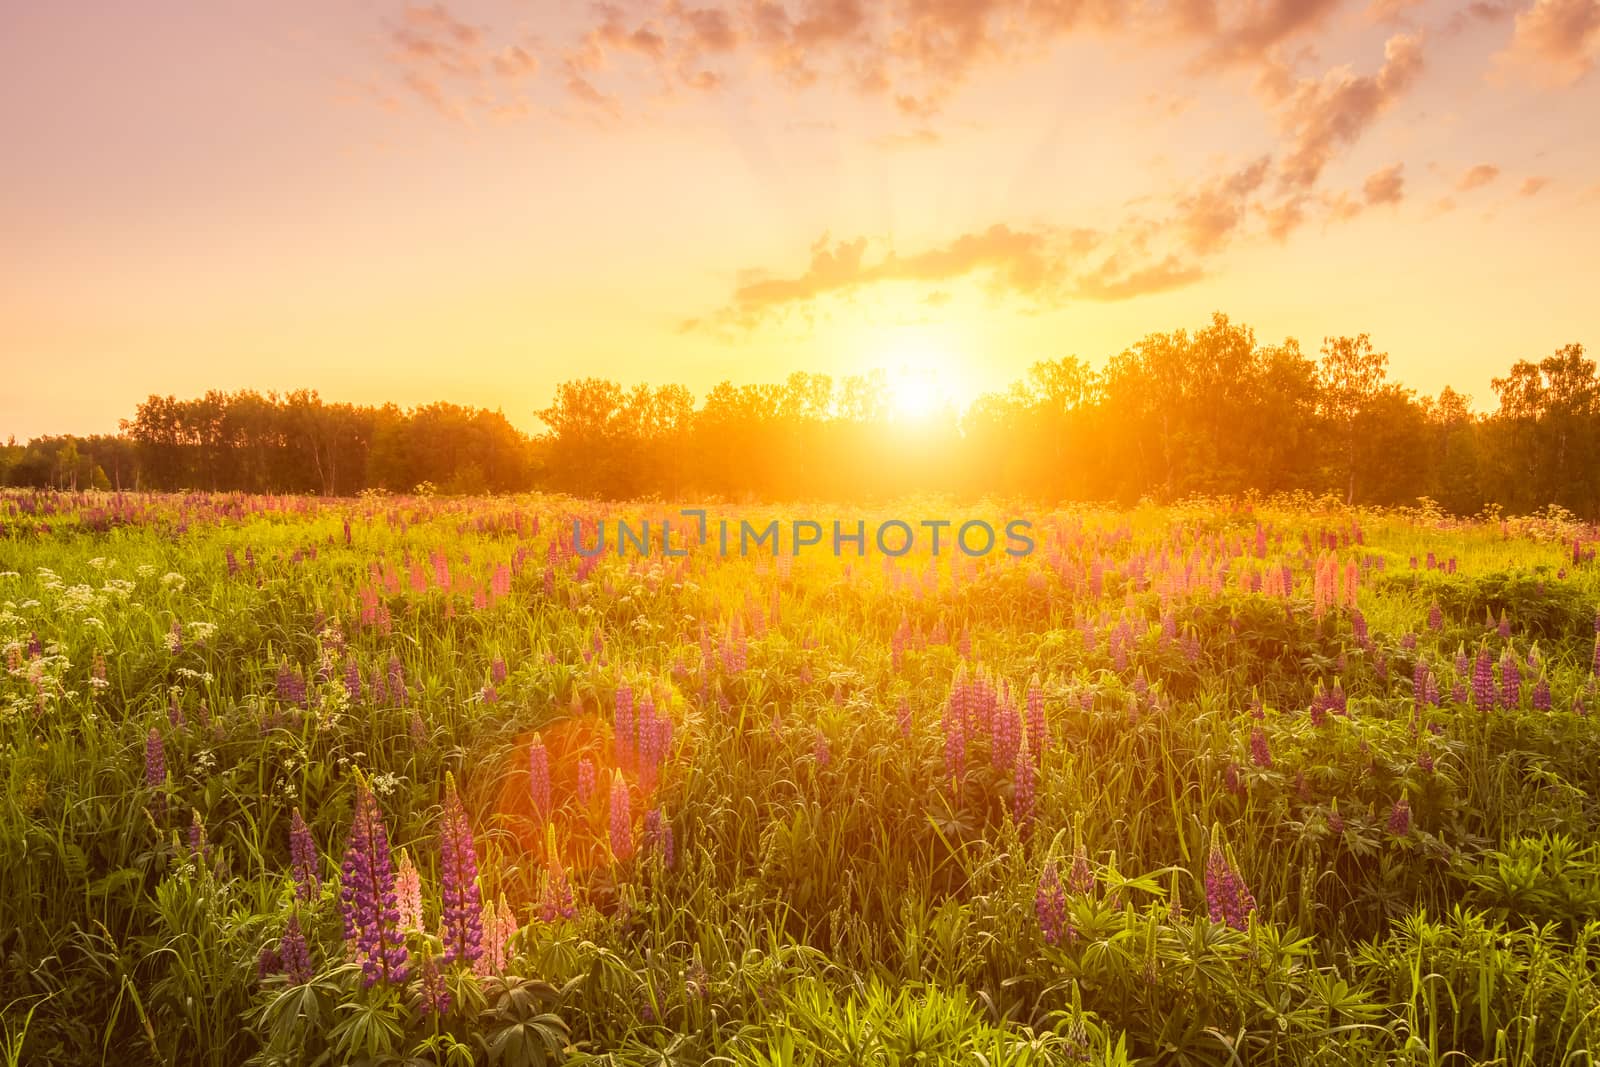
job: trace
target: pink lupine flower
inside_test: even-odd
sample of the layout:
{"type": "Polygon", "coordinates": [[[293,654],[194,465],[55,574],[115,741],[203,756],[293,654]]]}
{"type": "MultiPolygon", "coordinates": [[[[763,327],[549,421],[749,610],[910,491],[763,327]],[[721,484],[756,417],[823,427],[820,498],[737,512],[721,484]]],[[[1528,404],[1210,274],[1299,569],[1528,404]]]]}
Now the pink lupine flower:
{"type": "Polygon", "coordinates": [[[1473,668],[1472,679],[1472,686],[1474,702],[1478,711],[1487,712],[1493,708],[1495,701],[1495,691],[1493,673],[1493,662],[1487,647],[1480,646],[1473,668]]]}
{"type": "Polygon", "coordinates": [[[1029,747],[1035,759],[1042,763],[1048,743],[1048,726],[1045,715],[1044,694],[1037,673],[1031,678],[1026,697],[1027,713],[1027,728],[1029,747]]]}
{"type": "Polygon", "coordinates": [[[635,729],[633,715],[633,692],[629,683],[623,682],[617,686],[614,702],[614,718],[613,727],[615,758],[618,765],[624,767],[632,764],[635,741],[635,729]]]}
{"type": "Polygon", "coordinates": [[[1035,768],[1027,738],[1025,736],[1017,750],[1012,769],[1013,782],[1012,805],[1014,818],[1019,826],[1027,826],[1032,820],[1035,801],[1035,768]]]}
{"type": "Polygon", "coordinates": [[[645,818],[645,840],[650,851],[661,859],[664,868],[671,870],[675,863],[675,839],[671,825],[664,812],[658,808],[647,812],[645,818]]]}
{"type": "Polygon", "coordinates": [[[402,850],[396,876],[396,886],[397,928],[403,932],[420,932],[424,929],[423,922],[420,874],[406,851],[402,850]]]}
{"type": "Polygon", "coordinates": [[[529,784],[531,801],[536,817],[542,820],[549,817],[552,805],[550,772],[548,752],[540,734],[536,732],[530,745],[529,754],[529,784]]]}
{"type": "Polygon", "coordinates": [[[587,756],[580,758],[577,769],[577,796],[580,806],[588,808],[594,794],[596,783],[596,769],[593,760],[587,756]]]}
{"type": "Polygon", "coordinates": [[[1500,662],[1502,684],[1501,695],[1504,705],[1509,708],[1520,708],[1522,680],[1520,668],[1516,656],[1509,647],[1504,650],[1500,662]]]}
{"type": "Polygon", "coordinates": [[[473,970],[480,976],[500,975],[505,973],[512,957],[510,945],[518,930],[515,920],[503,896],[497,904],[491,900],[483,905],[479,921],[482,931],[482,954],[474,961],[473,970]]]}
{"type": "Polygon", "coordinates": [[[629,788],[620,771],[615,771],[613,777],[610,798],[610,813],[609,817],[611,850],[617,862],[627,862],[635,852],[629,788]]]}

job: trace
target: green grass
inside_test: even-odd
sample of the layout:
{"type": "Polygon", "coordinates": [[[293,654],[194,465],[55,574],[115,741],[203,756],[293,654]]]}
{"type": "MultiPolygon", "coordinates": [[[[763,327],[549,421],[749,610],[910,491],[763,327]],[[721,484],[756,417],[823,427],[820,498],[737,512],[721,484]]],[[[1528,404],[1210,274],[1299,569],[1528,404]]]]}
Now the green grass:
{"type": "MultiPolygon", "coordinates": [[[[1424,512],[1377,515],[1309,501],[1031,513],[1040,549],[1029,558],[795,559],[600,559],[589,572],[550,544],[570,537],[571,516],[670,518],[676,510],[537,497],[484,500],[149,497],[107,515],[108,496],[7,494],[0,509],[0,1048],[9,1063],[1002,1064],[1590,1064],[1600,1020],[1595,941],[1600,935],[1600,750],[1593,671],[1600,570],[1572,563],[1572,542],[1596,533],[1552,519],[1458,523],[1424,512]],[[419,978],[365,988],[344,947],[338,879],[360,776],[374,785],[391,839],[420,869],[426,932],[408,936],[414,963],[439,949],[440,817],[446,771],[458,780],[473,827],[483,899],[505,900],[519,927],[502,972],[447,968],[451,1010],[426,1011],[419,978]],[[947,705],[957,678],[984,679],[1025,711],[1034,678],[1047,725],[1030,817],[1018,819],[1015,761],[994,765],[992,731],[975,726],[958,779],[947,764],[947,705]],[[636,857],[613,859],[608,804],[617,693],[624,683],[673,723],[658,775],[627,766],[636,857]],[[529,798],[528,751],[536,731],[550,750],[555,835],[579,905],[574,919],[540,919],[546,831],[529,798]],[[1485,713],[1453,699],[1457,653],[1514,653],[1525,679],[1518,703],[1485,713]],[[1257,904],[1244,930],[1209,921],[1204,873],[1217,826],[1257,904]],[[1071,935],[1047,944],[1033,907],[1045,864],[1070,865],[1079,845],[1095,881],[1067,898],[1071,935]],[[1325,551],[1359,565],[1363,645],[1350,610],[1313,611],[1313,571],[1325,551]],[[288,828],[298,807],[319,850],[320,893],[296,906],[288,828]],[[315,976],[298,986],[268,964],[293,907],[309,937],[315,976]],[[1290,567],[1289,596],[1243,591],[1238,572],[1290,567]],[[1411,683],[1419,656],[1434,673],[1443,701],[1418,708],[1411,683]],[[392,660],[405,677],[405,705],[370,698],[392,660]],[[146,784],[146,742],[154,729],[165,753],[166,779],[146,784]],[[674,864],[644,832],[647,811],[672,828],[674,864]],[[305,677],[304,703],[279,695],[282,671],[305,677]],[[1311,705],[1337,685],[1345,711],[1312,716],[1311,705]],[[597,768],[594,795],[577,795],[581,758],[597,768]],[[509,596],[489,595],[498,566],[514,566],[509,596]],[[207,842],[197,858],[186,836],[197,815],[207,842]],[[1402,796],[1412,816],[1403,834],[1389,824],[1402,796]],[[351,700],[343,676],[353,662],[364,691],[351,700]],[[743,640],[747,665],[731,671],[725,653],[743,640]],[[1551,710],[1532,698],[1542,674],[1551,710]],[[1258,728],[1271,762],[1252,756],[1258,728]]],[[[880,515],[934,515],[925,500],[880,515]]]]}

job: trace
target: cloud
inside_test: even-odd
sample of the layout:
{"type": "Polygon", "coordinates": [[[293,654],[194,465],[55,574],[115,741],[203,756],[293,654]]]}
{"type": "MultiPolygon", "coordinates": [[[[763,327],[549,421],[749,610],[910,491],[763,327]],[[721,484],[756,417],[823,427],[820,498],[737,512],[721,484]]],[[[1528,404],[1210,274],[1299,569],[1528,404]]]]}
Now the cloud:
{"type": "Polygon", "coordinates": [[[1280,165],[1280,184],[1286,189],[1310,189],[1338,149],[1352,145],[1410,87],[1423,67],[1421,40],[1411,35],[1395,35],[1386,42],[1384,66],[1374,75],[1356,75],[1347,68],[1335,68],[1320,79],[1302,79],[1287,97],[1278,120],[1291,142],[1290,150],[1280,165]]]}
{"type": "Polygon", "coordinates": [[[680,0],[634,0],[629,5],[593,4],[591,21],[567,57],[590,74],[625,56],[641,62],[670,89],[709,75],[719,88],[740,71],[770,78],[794,90],[827,84],[881,100],[904,116],[924,121],[939,113],[953,94],[979,72],[1041,55],[1067,37],[1089,34],[1116,35],[1143,46],[1190,45],[1199,50],[1194,66],[1201,71],[1285,63],[1278,53],[1322,27],[1346,0],[928,0],[875,3],[868,0],[721,0],[697,6],[680,0]]]}
{"type": "Polygon", "coordinates": [[[1235,5],[1242,8],[1241,16],[1222,26],[1207,52],[1206,61],[1219,66],[1259,64],[1268,60],[1285,42],[1318,28],[1341,5],[1342,0],[1259,0],[1246,4],[1235,5]]]}
{"type": "Polygon", "coordinates": [[[1593,0],[1535,0],[1516,16],[1512,39],[1507,49],[1495,56],[1499,72],[1515,72],[1536,83],[1559,87],[1570,86],[1584,77],[1593,67],[1600,50],[1600,4],[1593,0]]]}
{"type": "Polygon", "coordinates": [[[950,300],[949,285],[963,281],[976,282],[991,300],[1016,302],[1033,309],[1055,308],[1073,300],[1116,301],[1186,285],[1204,276],[1202,264],[1175,251],[1149,252],[1148,237],[1155,229],[1142,225],[1111,232],[1044,226],[1021,228],[998,224],[904,253],[891,248],[878,251],[878,243],[863,237],[837,241],[825,236],[811,247],[807,268],[788,276],[753,270],[742,271],[727,305],[711,315],[685,321],[682,329],[748,329],[791,311],[811,310],[832,298],[850,298],[873,286],[896,283],[926,286],[920,299],[935,306],[950,300]]]}
{"type": "Polygon", "coordinates": [[[1404,193],[1404,164],[1398,163],[1370,174],[1363,184],[1362,191],[1364,202],[1369,206],[1384,204],[1397,204],[1402,200],[1404,193]]]}
{"type": "Polygon", "coordinates": [[[1457,189],[1464,192],[1483,187],[1495,181],[1501,173],[1500,168],[1491,164],[1484,163],[1475,165],[1463,172],[1456,185],[1457,189]]]}
{"type": "Polygon", "coordinates": [[[1529,197],[1537,195],[1549,185],[1551,179],[1546,176],[1528,176],[1520,185],[1518,191],[1520,196],[1529,197]]]}
{"type": "Polygon", "coordinates": [[[1186,237],[1190,250],[1199,255],[1207,255],[1219,250],[1242,222],[1250,196],[1263,184],[1271,159],[1262,157],[1243,169],[1205,186],[1195,194],[1181,199],[1178,205],[1178,221],[1186,237]]]}
{"type": "Polygon", "coordinates": [[[1077,293],[1087,299],[1103,302],[1115,302],[1177,289],[1200,281],[1205,273],[1198,265],[1181,262],[1176,256],[1169,256],[1158,263],[1146,267],[1123,271],[1117,257],[1109,259],[1099,267],[1077,279],[1077,293]]]}
{"type": "Polygon", "coordinates": [[[528,102],[521,94],[524,84],[535,76],[541,66],[530,41],[515,41],[501,45],[490,44],[485,30],[460,20],[440,2],[427,6],[413,4],[405,7],[386,35],[387,54],[396,67],[399,85],[416,99],[447,118],[467,122],[474,111],[496,116],[520,114],[528,110],[528,102]]]}
{"type": "Polygon", "coordinates": [[[1412,9],[1421,6],[1427,0],[1369,0],[1364,16],[1373,23],[1393,25],[1406,22],[1412,9]]]}

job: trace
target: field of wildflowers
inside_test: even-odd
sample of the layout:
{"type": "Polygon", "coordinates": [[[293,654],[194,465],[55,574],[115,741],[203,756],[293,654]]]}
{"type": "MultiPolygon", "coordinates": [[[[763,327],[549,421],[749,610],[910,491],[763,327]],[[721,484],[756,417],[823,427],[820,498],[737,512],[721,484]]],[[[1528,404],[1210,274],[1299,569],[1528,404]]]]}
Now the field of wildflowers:
{"type": "Polygon", "coordinates": [[[651,508],[544,497],[477,499],[28,494],[0,495],[0,1055],[5,1064],[1002,1064],[1590,1064],[1600,1040],[1600,670],[1598,532],[1554,517],[1457,523],[1427,511],[1379,514],[1310,501],[1069,511],[1035,516],[1033,555],[767,558],[579,556],[571,524],[653,518],[651,508]]]}

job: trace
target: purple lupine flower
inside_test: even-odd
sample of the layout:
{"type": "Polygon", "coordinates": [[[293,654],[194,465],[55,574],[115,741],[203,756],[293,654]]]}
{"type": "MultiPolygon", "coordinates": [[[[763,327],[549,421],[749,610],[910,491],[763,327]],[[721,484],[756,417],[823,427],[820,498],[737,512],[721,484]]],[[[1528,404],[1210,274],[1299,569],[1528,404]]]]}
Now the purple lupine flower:
{"type": "Polygon", "coordinates": [[[1243,795],[1246,790],[1240,775],[1240,768],[1237,760],[1230,760],[1225,768],[1224,777],[1224,785],[1227,790],[1237,795],[1243,795]]]}
{"type": "Polygon", "coordinates": [[[441,927],[445,964],[459,960],[472,963],[482,954],[481,897],[477,881],[477,869],[474,840],[470,823],[457,791],[453,774],[447,772],[442,826],[440,831],[442,916],[441,927]]]}
{"type": "Polygon", "coordinates": [[[1265,731],[1262,727],[1257,726],[1252,729],[1250,741],[1252,760],[1256,766],[1267,768],[1272,767],[1273,763],[1265,731]]]}
{"type": "Polygon", "coordinates": [[[278,957],[283,970],[292,985],[303,985],[311,981],[314,973],[308,944],[299,922],[297,913],[292,910],[279,944],[278,957]]]}
{"type": "Polygon", "coordinates": [[[1486,646],[1480,646],[1473,668],[1472,683],[1474,703],[1478,711],[1485,712],[1492,710],[1495,702],[1495,691],[1493,673],[1493,660],[1486,646]]]}
{"type": "Polygon", "coordinates": [[[1358,647],[1366,648],[1369,643],[1369,632],[1368,625],[1363,613],[1358,608],[1352,608],[1350,615],[1353,636],[1358,647]]]}
{"type": "Polygon", "coordinates": [[[551,812],[551,788],[549,756],[541,734],[536,732],[530,746],[529,755],[529,780],[530,796],[535,815],[542,820],[547,819],[551,812]]]}
{"type": "Polygon", "coordinates": [[[364,986],[381,980],[402,983],[407,975],[408,953],[398,926],[396,881],[387,832],[377,800],[364,781],[358,784],[356,808],[341,869],[341,909],[346,940],[362,964],[364,986]]]}
{"type": "Polygon", "coordinates": [[[1028,741],[1025,736],[1016,753],[1012,770],[1013,778],[1012,806],[1014,819],[1019,826],[1025,826],[1031,823],[1035,801],[1035,768],[1028,741]]]}
{"type": "Polygon", "coordinates": [[[1498,636],[1503,639],[1509,639],[1511,635],[1511,629],[1505,609],[1503,607],[1499,617],[1497,629],[1498,636]]]}
{"type": "Polygon", "coordinates": [[[315,841],[297,806],[292,812],[290,834],[291,871],[296,887],[296,897],[307,902],[317,897],[320,888],[319,865],[315,841]]]}
{"type": "Polygon", "coordinates": [[[269,945],[263,945],[259,951],[256,960],[256,976],[258,982],[264,982],[270,976],[282,970],[282,960],[278,950],[269,945]]]}
{"type": "Polygon", "coordinates": [[[277,699],[284,703],[299,706],[304,704],[306,697],[306,689],[304,677],[297,668],[290,665],[287,659],[282,659],[277,669],[275,681],[277,699]]]}
{"type": "Polygon", "coordinates": [[[163,739],[156,727],[152,727],[147,736],[145,748],[145,758],[144,777],[146,786],[157,790],[165,784],[167,773],[163,739]]]}
{"type": "Polygon", "coordinates": [[[1419,657],[1414,666],[1413,675],[1413,695],[1415,705],[1419,707],[1426,701],[1427,683],[1429,669],[1425,661],[1419,657]]]}
{"type": "Polygon", "coordinates": [[[1069,891],[1075,894],[1086,895],[1094,891],[1095,883],[1095,876],[1091,867],[1085,844],[1080,838],[1075,844],[1072,862],[1066,884],[1069,891]]]}
{"type": "Polygon", "coordinates": [[[1010,769],[1014,763],[1022,732],[1022,720],[1015,707],[1008,702],[994,714],[991,744],[991,759],[995,768],[1002,771],[1010,769]]]}
{"type": "Polygon", "coordinates": [[[1327,819],[1328,827],[1331,833],[1336,836],[1342,835],[1345,829],[1345,821],[1335,805],[1331,810],[1327,819]]]}
{"type": "Polygon", "coordinates": [[[360,703],[362,696],[362,681],[359,664],[353,657],[347,657],[344,668],[343,681],[344,687],[349,698],[352,703],[360,703]]]}
{"type": "Polygon", "coordinates": [[[425,959],[420,969],[420,1002],[424,1011],[435,1017],[443,1016],[449,1011],[452,1003],[451,996],[438,960],[430,954],[425,959]]]}
{"type": "Polygon", "coordinates": [[[618,862],[625,862],[633,856],[635,849],[629,788],[619,769],[614,772],[610,795],[609,827],[611,851],[618,862]]]}
{"type": "Polygon", "coordinates": [[[403,667],[398,657],[392,654],[387,664],[388,693],[389,700],[396,706],[405,706],[407,702],[407,690],[403,667]]]}
{"type": "Polygon", "coordinates": [[[1224,922],[1235,930],[1247,930],[1249,915],[1256,910],[1256,903],[1243,879],[1225,854],[1220,833],[1214,829],[1212,845],[1205,869],[1205,886],[1209,914],[1212,922],[1224,922]]]}
{"type": "Polygon", "coordinates": [[[1534,710],[1546,712],[1551,711],[1552,699],[1550,687],[1547,678],[1541,674],[1533,690],[1531,699],[1534,710]]]}
{"type": "Polygon", "coordinates": [[[1403,795],[1393,805],[1388,823],[1388,831],[1395,836],[1405,836],[1411,828],[1411,811],[1407,797],[1403,795]]]}
{"type": "Polygon", "coordinates": [[[1430,630],[1437,631],[1443,629],[1443,618],[1442,611],[1437,601],[1434,601],[1429,607],[1427,619],[1427,625],[1430,630]]]}
{"type": "Polygon", "coordinates": [[[1067,901],[1060,878],[1056,862],[1052,860],[1045,865],[1036,890],[1035,903],[1036,918],[1045,942],[1051,945],[1058,945],[1065,938],[1070,939],[1073,932],[1067,913],[1067,901]]]}
{"type": "Polygon", "coordinates": [[[661,858],[663,867],[671,870],[675,864],[675,840],[671,824],[659,807],[646,813],[644,831],[647,844],[650,850],[661,858]]]}
{"type": "Polygon", "coordinates": [[[497,655],[491,663],[491,682],[495,685],[501,685],[507,680],[508,674],[508,668],[506,662],[503,657],[497,655]]]}
{"type": "Polygon", "coordinates": [[[1522,682],[1520,669],[1515,655],[1509,647],[1503,653],[1500,661],[1502,685],[1501,691],[1504,704],[1509,708],[1520,708],[1522,682]]]}

